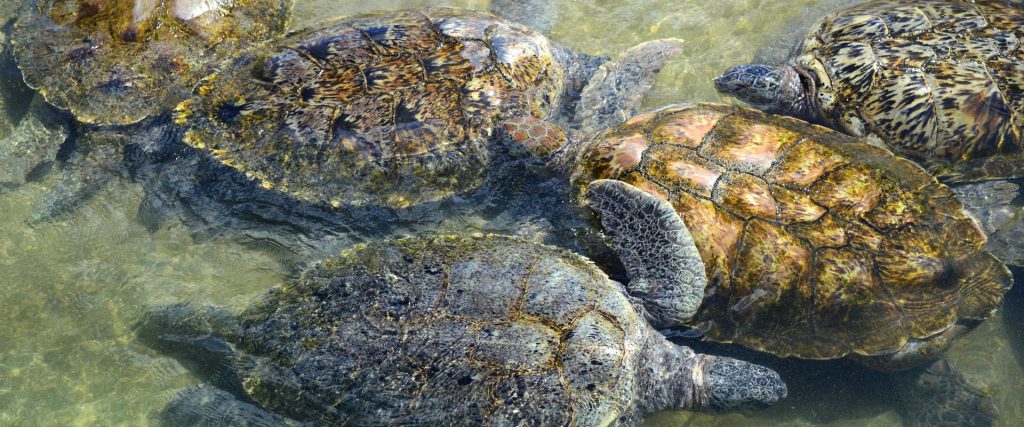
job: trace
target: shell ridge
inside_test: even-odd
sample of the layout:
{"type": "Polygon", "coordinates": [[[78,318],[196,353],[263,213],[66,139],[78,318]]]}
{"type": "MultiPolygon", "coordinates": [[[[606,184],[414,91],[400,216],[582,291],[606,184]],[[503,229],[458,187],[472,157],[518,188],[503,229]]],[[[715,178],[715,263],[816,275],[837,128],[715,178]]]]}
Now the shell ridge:
{"type": "Polygon", "coordinates": [[[855,353],[870,356],[889,353],[906,345],[909,340],[909,327],[907,323],[908,316],[902,304],[899,304],[894,294],[889,290],[887,286],[881,285],[884,283],[879,270],[880,265],[875,254],[869,253],[871,276],[874,283],[881,293],[891,305],[895,308],[899,315],[892,320],[889,324],[895,324],[898,328],[900,332],[898,337],[899,344],[894,347],[891,345],[886,347],[880,346],[881,348],[873,352],[860,351],[854,350],[855,353]]]}
{"type": "Polygon", "coordinates": [[[1010,132],[1003,132],[999,134],[999,140],[996,147],[996,152],[1009,152],[1007,145],[1017,142],[1018,145],[1015,148],[1019,151],[1024,141],[1021,141],[1020,131],[1016,124],[1018,111],[1014,110],[1009,98],[1005,93],[1001,85],[999,85],[987,63],[983,61],[977,61],[984,71],[990,86],[994,88],[1001,102],[1006,108],[1007,117],[1006,124],[1009,128],[1010,132]]]}

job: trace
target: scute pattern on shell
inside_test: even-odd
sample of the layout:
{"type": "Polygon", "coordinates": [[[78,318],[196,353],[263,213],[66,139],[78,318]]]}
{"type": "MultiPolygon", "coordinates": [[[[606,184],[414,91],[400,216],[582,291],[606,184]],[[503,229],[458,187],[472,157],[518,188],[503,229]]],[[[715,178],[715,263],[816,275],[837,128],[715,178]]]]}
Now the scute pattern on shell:
{"type": "Polygon", "coordinates": [[[938,0],[894,2],[881,0],[869,2],[824,18],[808,34],[796,62],[817,75],[823,116],[851,133],[874,135],[902,154],[924,161],[930,170],[944,179],[959,180],[1020,176],[1023,171],[1021,153],[1024,149],[1024,8],[1001,0],[964,1],[956,0],[938,0]]]}
{"type": "Polygon", "coordinates": [[[622,289],[588,261],[566,251],[500,236],[444,237],[414,238],[360,245],[309,270],[297,281],[270,294],[267,300],[243,315],[242,351],[270,360],[287,372],[272,377],[292,378],[306,390],[304,399],[317,399],[314,405],[297,405],[279,400],[294,397],[272,390],[275,384],[254,371],[249,392],[266,407],[303,419],[316,419],[329,424],[342,422],[359,425],[423,424],[448,423],[455,417],[467,423],[491,425],[530,424],[606,425],[636,406],[640,350],[649,336],[656,336],[634,309],[622,289]],[[310,410],[311,414],[294,414],[296,406],[310,410]]]}
{"type": "Polygon", "coordinates": [[[201,83],[196,97],[178,106],[177,120],[190,126],[185,141],[210,151],[225,162],[274,187],[305,200],[352,204],[379,202],[400,206],[435,200],[476,183],[489,154],[485,146],[497,119],[523,113],[546,119],[558,102],[564,72],[554,59],[548,40],[538,33],[482,12],[437,8],[343,20],[320,29],[301,32],[268,46],[244,53],[201,83]]]}
{"type": "Polygon", "coordinates": [[[13,28],[14,54],[28,84],[43,94],[47,101],[59,108],[69,110],[80,122],[100,124],[130,124],[171,108],[186,97],[197,82],[212,70],[216,60],[240,48],[256,44],[284,32],[290,16],[292,0],[174,0],[162,2],[143,0],[27,0],[13,28]]]}
{"type": "Polygon", "coordinates": [[[721,105],[701,104],[693,106],[672,106],[641,116],[594,138],[584,150],[572,180],[578,186],[599,178],[620,179],[670,202],[682,216],[704,260],[710,289],[694,322],[707,328],[706,336],[717,341],[735,342],[778,355],[817,359],[837,358],[848,354],[883,355],[897,351],[912,338],[924,339],[948,328],[960,319],[987,317],[1012,283],[1007,269],[984,249],[985,235],[948,188],[909,161],[851,137],[794,119],[721,105]]]}

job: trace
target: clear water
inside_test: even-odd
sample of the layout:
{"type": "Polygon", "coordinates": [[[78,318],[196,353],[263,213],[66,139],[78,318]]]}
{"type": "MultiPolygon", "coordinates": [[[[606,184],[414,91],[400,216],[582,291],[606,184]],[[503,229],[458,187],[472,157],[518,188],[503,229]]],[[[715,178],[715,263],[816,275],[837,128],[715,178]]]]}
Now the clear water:
{"type": "MultiPolygon", "coordinates": [[[[0,426],[155,425],[153,416],[176,390],[197,382],[182,366],[135,343],[131,327],[146,305],[190,300],[240,308],[288,276],[288,270],[272,257],[231,240],[194,241],[186,227],[172,223],[152,233],[135,220],[142,192],[134,183],[114,183],[77,213],[60,221],[27,227],[32,206],[44,198],[53,178],[0,193],[0,426]]],[[[785,53],[783,40],[793,38],[812,16],[844,2],[837,0],[818,2],[806,0],[555,0],[559,16],[550,38],[585,52],[612,55],[638,42],[659,37],[685,38],[685,54],[666,68],[646,104],[651,107],[679,101],[720,100],[708,82],[725,66],[751,60],[756,53],[777,58],[785,53]]],[[[650,418],[649,425],[789,425],[888,426],[900,423],[891,405],[891,392],[873,382],[878,378],[836,368],[790,367],[791,397],[772,409],[748,414],[709,415],[686,412],[666,412],[650,418]]],[[[996,398],[1002,426],[1024,425],[1024,298],[1014,295],[1000,313],[953,347],[948,356],[955,367],[990,390],[996,398]]],[[[294,27],[308,26],[324,17],[415,6],[443,4],[486,9],[488,1],[436,1],[380,0],[371,3],[333,0],[299,0],[295,10],[294,27]]],[[[444,229],[479,228],[473,217],[441,222],[444,229]]],[[[0,20],[13,11],[12,1],[0,1],[0,20]]]]}

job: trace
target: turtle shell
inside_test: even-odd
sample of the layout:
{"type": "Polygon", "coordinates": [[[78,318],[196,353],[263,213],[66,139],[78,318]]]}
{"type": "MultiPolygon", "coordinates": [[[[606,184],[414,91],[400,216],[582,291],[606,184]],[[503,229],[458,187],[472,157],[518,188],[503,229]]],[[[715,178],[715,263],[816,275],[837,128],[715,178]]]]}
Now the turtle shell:
{"type": "Polygon", "coordinates": [[[190,127],[184,139],[262,182],[264,186],[277,188],[304,200],[357,205],[375,203],[402,206],[439,199],[455,191],[476,186],[489,155],[486,146],[496,120],[504,116],[527,113],[544,119],[550,115],[560,93],[563,71],[554,58],[548,40],[539,33],[484,13],[441,7],[348,19],[321,28],[305,31],[240,55],[200,83],[195,97],[179,105],[177,121],[190,127]]]}
{"type": "Polygon", "coordinates": [[[238,349],[274,365],[249,371],[243,380],[250,396],[269,409],[301,419],[315,419],[324,424],[383,425],[448,424],[454,419],[473,425],[605,425],[635,406],[640,348],[648,337],[658,336],[639,316],[621,288],[587,260],[563,250],[500,236],[452,237],[444,236],[362,244],[307,270],[298,281],[272,292],[266,300],[243,315],[238,349]],[[275,388],[283,377],[302,390],[300,398],[275,388]]]}
{"type": "Polygon", "coordinates": [[[171,108],[186,97],[199,79],[209,73],[218,59],[242,47],[257,43],[284,32],[290,13],[292,0],[172,0],[168,1],[138,0],[30,0],[22,7],[12,33],[15,57],[27,83],[44,95],[47,101],[61,109],[69,110],[80,122],[99,124],[130,124],[171,108]]]}
{"type": "Polygon", "coordinates": [[[1024,135],[1024,8],[1002,0],[956,1],[952,0],[898,1],[881,0],[866,3],[824,18],[809,33],[795,62],[816,76],[819,83],[817,99],[824,117],[852,134],[878,137],[896,151],[922,161],[941,178],[957,180],[1022,176],[1024,161],[1021,157],[1024,135]]]}
{"type": "Polygon", "coordinates": [[[1013,281],[1007,269],[983,248],[987,237],[948,188],[913,163],[855,138],[798,120],[725,105],[703,104],[691,106],[673,106],[637,117],[592,139],[583,151],[572,178],[578,186],[599,178],[620,179],[670,202],[685,221],[705,263],[709,289],[695,320],[711,340],[738,343],[781,356],[821,359],[837,358],[852,353],[871,356],[892,354],[912,339],[926,339],[965,319],[980,319],[989,316],[1013,281]]]}

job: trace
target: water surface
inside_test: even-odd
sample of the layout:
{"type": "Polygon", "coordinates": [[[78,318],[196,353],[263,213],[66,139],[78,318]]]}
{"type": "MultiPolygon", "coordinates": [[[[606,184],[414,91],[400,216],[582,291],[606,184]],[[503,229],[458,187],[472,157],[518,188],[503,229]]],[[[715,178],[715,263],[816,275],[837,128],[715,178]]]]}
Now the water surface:
{"type": "MultiPolygon", "coordinates": [[[[24,187],[0,192],[0,420],[0,425],[29,426],[108,425],[154,425],[153,416],[175,391],[197,382],[181,365],[134,342],[131,327],[146,305],[194,300],[240,308],[291,273],[272,255],[228,239],[196,239],[185,225],[170,223],[150,232],[135,218],[143,191],[134,184],[117,182],[76,213],[53,223],[28,226],[32,206],[42,200],[54,180],[52,176],[24,187]]],[[[812,16],[846,1],[770,0],[719,0],[712,2],[685,0],[556,0],[557,20],[549,35],[559,43],[593,54],[614,55],[641,41],[667,36],[687,40],[684,55],[666,67],[645,105],[653,107],[673,102],[722,100],[709,84],[712,77],[729,65],[750,61],[757,55],[776,59],[787,51],[781,40],[793,39],[812,16]]],[[[878,384],[879,376],[844,366],[779,362],[791,385],[791,397],[773,409],[749,414],[712,415],[670,411],[650,418],[649,425],[791,425],[890,426],[900,422],[891,405],[892,392],[878,384]]],[[[1024,370],[1021,365],[1024,303],[1017,290],[1004,310],[955,345],[948,355],[954,366],[995,394],[1003,426],[1024,425],[1024,370]]],[[[333,0],[300,0],[295,9],[294,28],[312,25],[324,18],[387,9],[441,4],[486,9],[488,1],[439,1],[379,0],[371,3],[333,0]]],[[[502,218],[493,212],[486,220],[467,217],[438,222],[448,231],[477,230],[502,218]]],[[[13,1],[0,1],[0,19],[10,15],[13,1]]]]}

